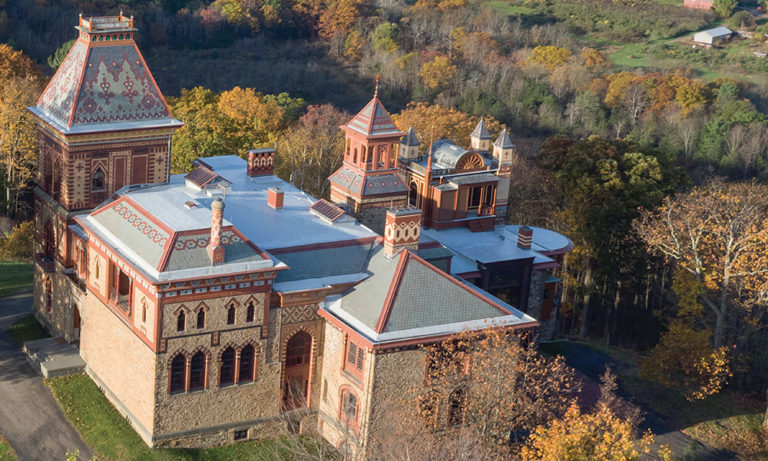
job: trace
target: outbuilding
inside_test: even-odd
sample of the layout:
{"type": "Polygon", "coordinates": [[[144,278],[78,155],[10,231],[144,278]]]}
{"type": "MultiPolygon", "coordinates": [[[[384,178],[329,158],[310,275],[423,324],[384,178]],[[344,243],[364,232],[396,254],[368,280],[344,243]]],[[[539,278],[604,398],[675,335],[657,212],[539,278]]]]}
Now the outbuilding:
{"type": "Polygon", "coordinates": [[[733,35],[733,31],[724,26],[720,26],[720,27],[698,32],[694,34],[693,41],[698,44],[702,44],[710,46],[714,46],[730,39],[733,35]]]}

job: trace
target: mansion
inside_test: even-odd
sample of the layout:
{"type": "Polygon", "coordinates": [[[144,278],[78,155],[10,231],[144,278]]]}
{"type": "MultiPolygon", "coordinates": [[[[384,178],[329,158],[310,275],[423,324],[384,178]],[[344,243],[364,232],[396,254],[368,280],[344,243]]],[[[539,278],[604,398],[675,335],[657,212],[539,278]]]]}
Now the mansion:
{"type": "Polygon", "coordinates": [[[481,119],[466,148],[444,138],[423,149],[413,128],[404,133],[395,126],[377,94],[343,129],[346,137],[342,166],[330,176],[330,200],[312,197],[272,173],[277,152],[268,148],[198,159],[194,170],[185,175],[169,175],[173,133],[184,124],[173,117],[136,44],[133,20],[122,16],[79,19],[77,41],[31,111],[38,124],[39,174],[35,191],[35,315],[52,334],[77,344],[89,375],[148,445],[202,447],[270,436],[288,430],[314,428],[333,445],[363,452],[378,423],[373,411],[400,397],[399,390],[422,381],[426,368],[424,346],[463,332],[495,328],[536,331],[542,338],[552,334],[560,283],[551,273],[573,247],[569,239],[548,229],[505,224],[515,148],[505,130],[494,141],[481,119]],[[355,217],[365,215],[380,222],[363,224],[355,217]]]}

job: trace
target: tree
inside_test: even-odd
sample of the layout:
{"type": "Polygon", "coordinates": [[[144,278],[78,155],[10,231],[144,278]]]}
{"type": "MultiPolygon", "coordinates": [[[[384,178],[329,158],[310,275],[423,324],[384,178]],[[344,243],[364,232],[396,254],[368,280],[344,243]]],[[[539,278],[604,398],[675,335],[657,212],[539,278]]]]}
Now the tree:
{"type": "Polygon", "coordinates": [[[388,52],[393,52],[399,49],[399,46],[397,42],[398,31],[398,27],[395,23],[384,22],[376,27],[374,31],[372,40],[373,44],[376,49],[388,52]]]}
{"type": "MultiPolygon", "coordinates": [[[[579,390],[579,383],[572,369],[565,364],[563,357],[546,358],[536,350],[536,344],[528,337],[523,337],[496,329],[488,329],[479,336],[475,333],[464,333],[453,339],[424,347],[427,354],[427,374],[425,378],[425,386],[419,396],[421,415],[432,427],[440,426],[440,402],[452,399],[458,388],[462,393],[460,407],[454,417],[478,431],[486,446],[501,448],[508,444],[511,434],[523,434],[562,415],[579,390]]],[[[450,414],[448,425],[457,424],[450,421],[450,414]]]]}
{"type": "Polygon", "coordinates": [[[738,5],[738,0],[714,0],[711,5],[720,16],[725,18],[730,17],[735,9],[738,5]]]}
{"type": "Polygon", "coordinates": [[[457,66],[451,63],[450,57],[445,56],[437,56],[431,61],[425,62],[422,66],[419,75],[424,86],[429,89],[435,89],[444,86],[450,82],[457,73],[457,66]]]}
{"type": "MultiPolygon", "coordinates": [[[[405,110],[393,116],[393,120],[400,130],[404,131],[413,126],[421,141],[421,147],[423,154],[429,150],[429,138],[431,133],[434,140],[445,138],[453,139],[458,145],[468,144],[470,135],[479,121],[479,118],[455,109],[443,107],[437,104],[433,105],[426,103],[410,103],[405,110]]],[[[490,133],[497,133],[501,131],[501,124],[492,117],[485,116],[485,122],[490,133]]]]}
{"type": "Polygon", "coordinates": [[[52,70],[57,70],[64,60],[76,41],[74,39],[65,42],[51,55],[47,58],[47,63],[52,70]]]}
{"type": "Polygon", "coordinates": [[[0,259],[4,260],[23,261],[30,261],[33,255],[34,231],[35,233],[34,221],[25,221],[17,225],[6,235],[0,238],[0,259]]]}
{"type": "Polygon", "coordinates": [[[728,332],[726,322],[737,308],[747,314],[759,303],[764,303],[768,294],[768,236],[768,186],[755,183],[725,183],[717,181],[695,188],[687,193],[665,199],[663,204],[657,211],[643,210],[634,224],[634,228],[650,250],[672,259],[682,269],[692,274],[704,286],[699,298],[714,316],[713,344],[716,349],[726,344],[728,332]]]}
{"type": "Polygon", "coordinates": [[[278,175],[288,180],[301,189],[318,197],[326,196],[329,184],[328,177],[341,165],[344,148],[344,133],[337,127],[347,121],[349,115],[328,104],[307,106],[307,112],[286,133],[278,142],[278,152],[276,170],[278,175]]]}
{"type": "Polygon", "coordinates": [[[542,65],[547,69],[552,70],[557,66],[567,63],[573,53],[567,48],[552,46],[538,46],[532,49],[530,56],[526,60],[526,64],[537,64],[542,65]]]}

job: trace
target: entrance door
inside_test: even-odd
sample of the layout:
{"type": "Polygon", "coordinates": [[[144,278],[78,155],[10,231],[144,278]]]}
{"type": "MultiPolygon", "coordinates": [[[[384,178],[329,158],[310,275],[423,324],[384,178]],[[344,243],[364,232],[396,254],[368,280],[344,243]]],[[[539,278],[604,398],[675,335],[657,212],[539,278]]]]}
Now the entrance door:
{"type": "Polygon", "coordinates": [[[285,409],[288,410],[307,406],[309,390],[310,363],[312,338],[307,332],[298,332],[289,340],[286,347],[285,364],[285,375],[283,400],[285,409]]]}
{"type": "Polygon", "coordinates": [[[80,325],[81,321],[79,311],[77,305],[73,305],[73,331],[74,341],[79,341],[80,337],[80,325]]]}

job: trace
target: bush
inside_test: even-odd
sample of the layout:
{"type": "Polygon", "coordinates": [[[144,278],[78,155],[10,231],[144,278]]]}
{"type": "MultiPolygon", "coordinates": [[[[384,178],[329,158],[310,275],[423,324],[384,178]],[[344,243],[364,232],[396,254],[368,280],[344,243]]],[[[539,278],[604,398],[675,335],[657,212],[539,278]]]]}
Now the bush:
{"type": "Polygon", "coordinates": [[[34,221],[25,221],[15,226],[12,231],[0,238],[0,259],[4,260],[19,261],[31,260],[33,253],[34,231],[34,221]]]}
{"type": "Polygon", "coordinates": [[[747,11],[742,10],[736,13],[728,20],[728,24],[731,28],[736,29],[752,30],[755,27],[756,23],[755,19],[753,15],[747,11]]]}

